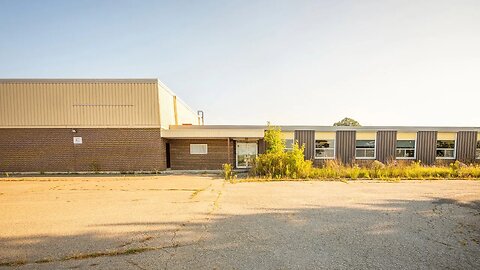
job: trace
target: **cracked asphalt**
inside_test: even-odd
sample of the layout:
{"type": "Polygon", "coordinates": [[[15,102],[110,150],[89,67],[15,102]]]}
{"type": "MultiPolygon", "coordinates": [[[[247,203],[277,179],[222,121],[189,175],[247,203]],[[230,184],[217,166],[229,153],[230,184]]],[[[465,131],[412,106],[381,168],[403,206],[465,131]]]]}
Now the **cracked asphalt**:
{"type": "Polygon", "coordinates": [[[29,177],[0,179],[0,269],[281,269],[427,269],[480,269],[480,181],[403,181],[396,183],[368,181],[336,182],[315,182],[227,183],[216,177],[193,175],[163,175],[159,176],[121,176],[29,177]]]}

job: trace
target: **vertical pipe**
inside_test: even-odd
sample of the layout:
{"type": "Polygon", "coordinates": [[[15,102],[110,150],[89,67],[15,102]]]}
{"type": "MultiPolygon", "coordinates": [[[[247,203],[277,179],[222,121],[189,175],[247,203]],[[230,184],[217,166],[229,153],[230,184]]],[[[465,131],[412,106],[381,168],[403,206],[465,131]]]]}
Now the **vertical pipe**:
{"type": "Polygon", "coordinates": [[[178,125],[178,121],[177,106],[177,98],[178,97],[174,96],[173,97],[174,113],[175,125],[178,125]]]}

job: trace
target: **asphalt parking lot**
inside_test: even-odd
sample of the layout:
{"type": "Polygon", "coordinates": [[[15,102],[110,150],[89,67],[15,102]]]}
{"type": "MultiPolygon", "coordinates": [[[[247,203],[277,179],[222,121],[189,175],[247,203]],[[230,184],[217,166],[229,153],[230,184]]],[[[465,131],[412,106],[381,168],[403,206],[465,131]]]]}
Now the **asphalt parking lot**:
{"type": "Polygon", "coordinates": [[[344,182],[316,182],[226,183],[221,179],[207,176],[193,175],[180,176],[162,175],[163,176],[96,177],[92,176],[4,178],[0,180],[0,268],[11,269],[272,269],[390,269],[394,268],[403,269],[480,269],[480,181],[404,181],[396,183],[366,181],[344,182]]]}

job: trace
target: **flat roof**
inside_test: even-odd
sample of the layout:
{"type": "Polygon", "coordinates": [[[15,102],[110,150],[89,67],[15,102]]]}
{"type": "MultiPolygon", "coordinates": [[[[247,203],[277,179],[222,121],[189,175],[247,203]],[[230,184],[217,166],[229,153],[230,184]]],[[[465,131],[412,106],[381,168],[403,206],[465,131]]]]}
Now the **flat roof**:
{"type": "Polygon", "coordinates": [[[24,78],[4,78],[0,79],[0,83],[157,83],[160,81],[155,78],[82,78],[24,78]]]}
{"type": "MultiPolygon", "coordinates": [[[[436,126],[363,126],[359,127],[347,126],[308,126],[284,125],[280,125],[281,130],[284,131],[307,130],[320,131],[332,131],[345,130],[368,131],[388,130],[405,131],[434,131],[445,132],[468,131],[480,131],[480,127],[458,127],[450,126],[452,127],[442,126],[444,127],[436,126]]],[[[250,129],[260,129],[264,130],[267,129],[267,125],[171,125],[169,130],[184,130],[207,129],[243,129],[241,130],[250,129]]]]}

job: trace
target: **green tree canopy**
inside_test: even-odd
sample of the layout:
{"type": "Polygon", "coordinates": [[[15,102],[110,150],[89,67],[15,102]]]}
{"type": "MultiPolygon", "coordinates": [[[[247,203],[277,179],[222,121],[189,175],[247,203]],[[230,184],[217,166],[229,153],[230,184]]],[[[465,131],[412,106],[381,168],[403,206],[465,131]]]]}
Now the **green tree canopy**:
{"type": "Polygon", "coordinates": [[[359,122],[351,118],[345,117],[345,118],[333,124],[333,126],[361,126],[359,122]]]}
{"type": "Polygon", "coordinates": [[[268,127],[266,131],[265,132],[264,139],[266,143],[267,148],[266,151],[268,153],[281,153],[284,151],[285,145],[285,140],[284,140],[282,135],[281,130],[279,127],[275,127],[268,125],[268,127]]]}

